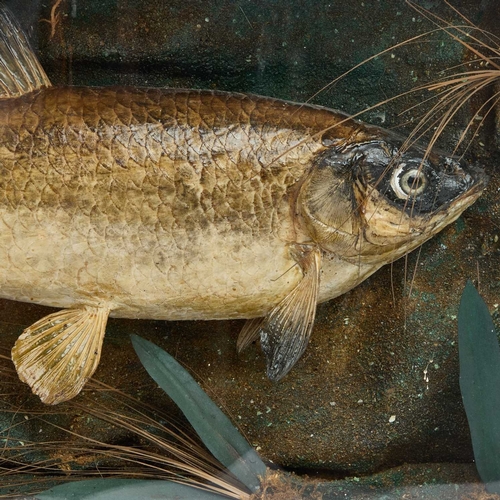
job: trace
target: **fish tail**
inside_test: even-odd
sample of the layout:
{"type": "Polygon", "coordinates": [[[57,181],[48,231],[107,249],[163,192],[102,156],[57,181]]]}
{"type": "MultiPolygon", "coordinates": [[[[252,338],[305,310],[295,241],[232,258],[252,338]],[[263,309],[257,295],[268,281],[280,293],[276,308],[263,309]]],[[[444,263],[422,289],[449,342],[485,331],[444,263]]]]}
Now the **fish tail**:
{"type": "Polygon", "coordinates": [[[0,99],[5,98],[16,97],[30,92],[43,87],[50,87],[51,83],[30,46],[22,30],[12,14],[6,7],[0,7],[0,99]]]}

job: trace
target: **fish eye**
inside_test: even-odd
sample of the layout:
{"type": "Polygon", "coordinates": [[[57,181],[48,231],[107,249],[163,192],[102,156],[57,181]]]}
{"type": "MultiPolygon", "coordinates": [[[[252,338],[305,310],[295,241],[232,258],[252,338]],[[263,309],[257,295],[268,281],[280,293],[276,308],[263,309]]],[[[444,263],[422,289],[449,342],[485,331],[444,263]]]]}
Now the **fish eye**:
{"type": "Polygon", "coordinates": [[[405,171],[406,164],[402,163],[393,172],[390,183],[394,192],[398,197],[398,198],[406,200],[410,197],[415,197],[424,192],[428,184],[428,179],[425,173],[419,168],[412,168],[405,171]]]}

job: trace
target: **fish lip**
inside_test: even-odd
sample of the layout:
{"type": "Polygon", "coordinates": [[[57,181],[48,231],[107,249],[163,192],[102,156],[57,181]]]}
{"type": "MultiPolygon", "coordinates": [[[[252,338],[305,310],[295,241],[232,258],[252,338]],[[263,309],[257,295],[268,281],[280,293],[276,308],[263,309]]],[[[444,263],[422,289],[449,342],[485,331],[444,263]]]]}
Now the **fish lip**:
{"type": "MultiPolygon", "coordinates": [[[[458,162],[453,158],[454,163],[470,178],[470,184],[464,186],[464,191],[460,194],[446,203],[442,205],[437,213],[429,213],[425,218],[427,226],[418,233],[423,234],[428,233],[433,235],[441,230],[452,221],[458,217],[479,198],[489,182],[490,177],[481,166],[474,164],[466,164],[463,162],[458,162]],[[446,215],[444,218],[443,213],[446,215]]],[[[446,160],[451,159],[448,156],[446,160]]]]}

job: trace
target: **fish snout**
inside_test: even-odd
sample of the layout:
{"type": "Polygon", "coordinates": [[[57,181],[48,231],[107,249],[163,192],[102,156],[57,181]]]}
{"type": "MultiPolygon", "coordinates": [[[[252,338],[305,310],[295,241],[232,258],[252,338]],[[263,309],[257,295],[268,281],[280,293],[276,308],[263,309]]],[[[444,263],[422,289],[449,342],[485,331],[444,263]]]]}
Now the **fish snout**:
{"type": "Polygon", "coordinates": [[[485,188],[489,181],[489,177],[483,168],[477,164],[469,164],[462,160],[451,157],[446,157],[444,161],[442,177],[440,182],[442,190],[458,193],[458,195],[481,191],[485,188]]]}
{"type": "MultiPolygon", "coordinates": [[[[475,200],[483,190],[487,182],[487,177],[483,169],[476,165],[474,166],[458,157],[445,154],[439,151],[433,151],[430,155],[422,168],[429,179],[429,190],[415,200],[420,203],[420,214],[437,215],[444,217],[451,207],[453,212],[463,205],[463,200],[475,200]]],[[[416,161],[419,155],[417,154],[411,161],[416,161]]],[[[421,158],[418,165],[422,165],[421,158]]],[[[462,212],[466,207],[461,208],[462,212]]]]}

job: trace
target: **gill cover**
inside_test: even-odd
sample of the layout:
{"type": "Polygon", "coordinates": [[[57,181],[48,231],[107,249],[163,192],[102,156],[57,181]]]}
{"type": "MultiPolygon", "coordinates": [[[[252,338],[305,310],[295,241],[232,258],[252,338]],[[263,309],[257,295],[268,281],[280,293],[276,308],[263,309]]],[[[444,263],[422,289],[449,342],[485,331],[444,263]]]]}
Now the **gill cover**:
{"type": "Polygon", "coordinates": [[[359,219],[356,215],[356,199],[354,193],[354,170],[352,166],[353,155],[340,152],[334,150],[322,155],[316,162],[301,187],[297,201],[297,210],[305,226],[307,232],[315,242],[325,249],[335,248],[336,252],[351,254],[356,246],[359,228],[359,219]]]}

